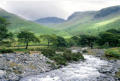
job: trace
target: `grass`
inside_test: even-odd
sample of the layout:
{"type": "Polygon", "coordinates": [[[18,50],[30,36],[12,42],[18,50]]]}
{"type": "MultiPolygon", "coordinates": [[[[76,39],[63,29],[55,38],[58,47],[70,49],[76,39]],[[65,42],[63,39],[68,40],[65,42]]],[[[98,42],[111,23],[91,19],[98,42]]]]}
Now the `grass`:
{"type": "Polygon", "coordinates": [[[120,59],[120,48],[109,48],[111,49],[107,49],[105,52],[105,56],[109,59],[120,59]]]}

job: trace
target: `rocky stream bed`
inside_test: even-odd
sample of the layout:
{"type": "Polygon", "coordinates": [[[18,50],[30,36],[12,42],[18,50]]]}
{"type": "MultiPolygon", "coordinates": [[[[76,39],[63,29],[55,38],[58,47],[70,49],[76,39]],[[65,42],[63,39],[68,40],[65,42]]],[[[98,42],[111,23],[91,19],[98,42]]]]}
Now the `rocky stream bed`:
{"type": "MultiPolygon", "coordinates": [[[[108,60],[102,57],[103,54],[104,56],[104,50],[98,49],[93,49],[92,51],[94,52],[91,52],[96,54],[92,55],[88,54],[83,54],[86,60],[77,62],[69,63],[69,65],[61,68],[60,69],[52,70],[51,64],[48,64],[51,62],[52,64],[52,61],[45,57],[41,54],[1,54],[0,57],[0,81],[120,81],[120,79],[115,76],[115,74],[118,70],[119,72],[120,64],[120,60],[108,60]]],[[[75,51],[79,51],[81,50],[77,50],[75,51]]]]}

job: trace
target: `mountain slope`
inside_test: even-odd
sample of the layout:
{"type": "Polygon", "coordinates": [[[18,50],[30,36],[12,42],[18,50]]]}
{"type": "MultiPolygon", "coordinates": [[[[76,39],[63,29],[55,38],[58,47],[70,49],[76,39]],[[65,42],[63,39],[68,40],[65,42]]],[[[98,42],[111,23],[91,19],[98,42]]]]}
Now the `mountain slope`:
{"type": "Polygon", "coordinates": [[[81,34],[89,34],[96,35],[100,32],[110,29],[120,29],[120,6],[113,6],[111,7],[105,8],[98,11],[92,11],[80,12],[76,12],[71,15],[67,20],[63,20],[58,18],[59,19],[55,20],[56,19],[55,17],[51,17],[49,20],[49,18],[45,18],[39,21],[43,23],[44,23],[49,26],[44,26],[43,26],[37,23],[34,23],[31,21],[26,20],[19,17],[13,14],[11,14],[3,10],[0,10],[0,16],[7,18],[11,23],[10,27],[9,28],[11,31],[16,32],[17,32],[24,29],[25,30],[29,30],[34,32],[38,34],[55,34],[63,36],[69,36],[81,34]],[[48,24],[49,22],[49,25],[48,24]]]}
{"type": "Polygon", "coordinates": [[[112,14],[119,13],[120,13],[120,6],[115,6],[111,7],[105,8],[97,12],[97,14],[93,17],[98,18],[105,17],[112,14]]]}
{"type": "Polygon", "coordinates": [[[39,35],[40,34],[57,34],[62,35],[63,33],[63,35],[67,33],[65,32],[57,31],[54,29],[46,27],[34,22],[26,20],[18,16],[5,11],[6,10],[0,9],[0,16],[6,18],[8,21],[9,22],[11,23],[9,27],[8,27],[10,31],[17,33],[18,32],[22,30],[26,30],[31,31],[39,35]]]}
{"type": "Polygon", "coordinates": [[[54,28],[59,29],[67,29],[68,27],[68,29],[73,27],[74,30],[74,27],[77,27],[77,25],[86,23],[87,22],[91,21],[91,20],[96,12],[97,11],[87,11],[85,12],[76,12],[74,13],[70,16],[69,16],[67,21],[61,24],[56,25],[56,27],[54,28]]]}
{"type": "Polygon", "coordinates": [[[66,22],[63,23],[56,26],[57,29],[62,28],[59,30],[63,30],[73,35],[80,34],[88,34],[97,35],[99,32],[104,31],[108,29],[114,29],[112,28],[119,29],[120,29],[120,24],[118,23],[120,20],[120,6],[113,6],[111,7],[105,8],[98,11],[94,11],[82,12],[77,12],[71,15],[66,22]]]}

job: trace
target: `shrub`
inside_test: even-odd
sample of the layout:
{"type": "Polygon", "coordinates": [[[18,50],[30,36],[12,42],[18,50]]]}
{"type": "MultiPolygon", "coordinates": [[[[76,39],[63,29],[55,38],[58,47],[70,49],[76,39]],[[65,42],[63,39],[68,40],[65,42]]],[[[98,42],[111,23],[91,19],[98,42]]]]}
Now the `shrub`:
{"type": "Polygon", "coordinates": [[[67,64],[67,60],[61,55],[56,55],[51,58],[51,59],[55,61],[57,65],[66,65],[67,64]]]}
{"type": "Polygon", "coordinates": [[[50,58],[54,56],[55,54],[55,50],[53,49],[47,48],[49,49],[43,49],[41,53],[47,57],[50,58]]]}
{"type": "Polygon", "coordinates": [[[0,53],[12,53],[15,52],[11,49],[0,49],[0,53]]]}
{"type": "Polygon", "coordinates": [[[77,53],[72,54],[73,56],[73,61],[83,60],[84,59],[83,55],[79,52],[77,53]]]}
{"type": "Polygon", "coordinates": [[[109,49],[105,51],[105,56],[109,58],[112,58],[110,57],[120,59],[120,50],[116,49],[109,49]]]}
{"type": "Polygon", "coordinates": [[[81,51],[84,53],[88,53],[88,51],[86,50],[81,51]]]}
{"type": "Polygon", "coordinates": [[[43,54],[50,59],[55,61],[59,68],[61,65],[66,65],[68,62],[73,61],[77,61],[81,59],[83,60],[84,58],[81,53],[73,53],[69,50],[65,50],[63,54],[57,54],[55,53],[55,49],[53,49],[47,48],[49,49],[45,49],[42,51],[42,55],[43,54]]]}
{"type": "Polygon", "coordinates": [[[72,56],[73,56],[71,52],[72,51],[66,50],[68,51],[64,51],[63,56],[67,61],[71,61],[72,60],[72,56]]]}
{"type": "Polygon", "coordinates": [[[73,53],[69,50],[67,50],[63,53],[63,57],[68,61],[77,61],[81,59],[83,60],[84,58],[82,54],[78,52],[79,53],[73,53]]]}
{"type": "Polygon", "coordinates": [[[61,51],[59,52],[64,51],[67,49],[64,47],[53,47],[50,49],[53,49],[57,51],[61,51]]]}

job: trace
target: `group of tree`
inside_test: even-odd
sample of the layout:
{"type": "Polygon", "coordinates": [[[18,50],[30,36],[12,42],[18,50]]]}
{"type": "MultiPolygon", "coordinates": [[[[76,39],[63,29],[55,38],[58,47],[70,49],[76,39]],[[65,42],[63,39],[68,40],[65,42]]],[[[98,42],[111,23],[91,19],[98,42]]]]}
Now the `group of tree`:
{"type": "Polygon", "coordinates": [[[74,36],[69,40],[72,40],[72,43],[70,42],[72,45],[73,46],[77,46],[75,45],[80,46],[88,46],[92,48],[93,48],[94,45],[101,46],[112,47],[116,47],[120,46],[120,30],[114,29],[109,29],[109,30],[99,33],[100,34],[95,36],[91,35],[84,35],[74,36]]]}
{"type": "Polygon", "coordinates": [[[47,41],[47,46],[50,47],[48,46],[61,47],[66,47],[67,46],[67,42],[66,41],[63,37],[55,35],[40,35],[40,37],[39,38],[34,35],[36,34],[26,31],[20,31],[22,32],[18,33],[17,37],[19,42],[24,43],[25,43],[25,46],[27,50],[30,42],[37,43],[35,42],[40,43],[40,39],[43,39],[44,42],[44,40],[47,41]]]}

